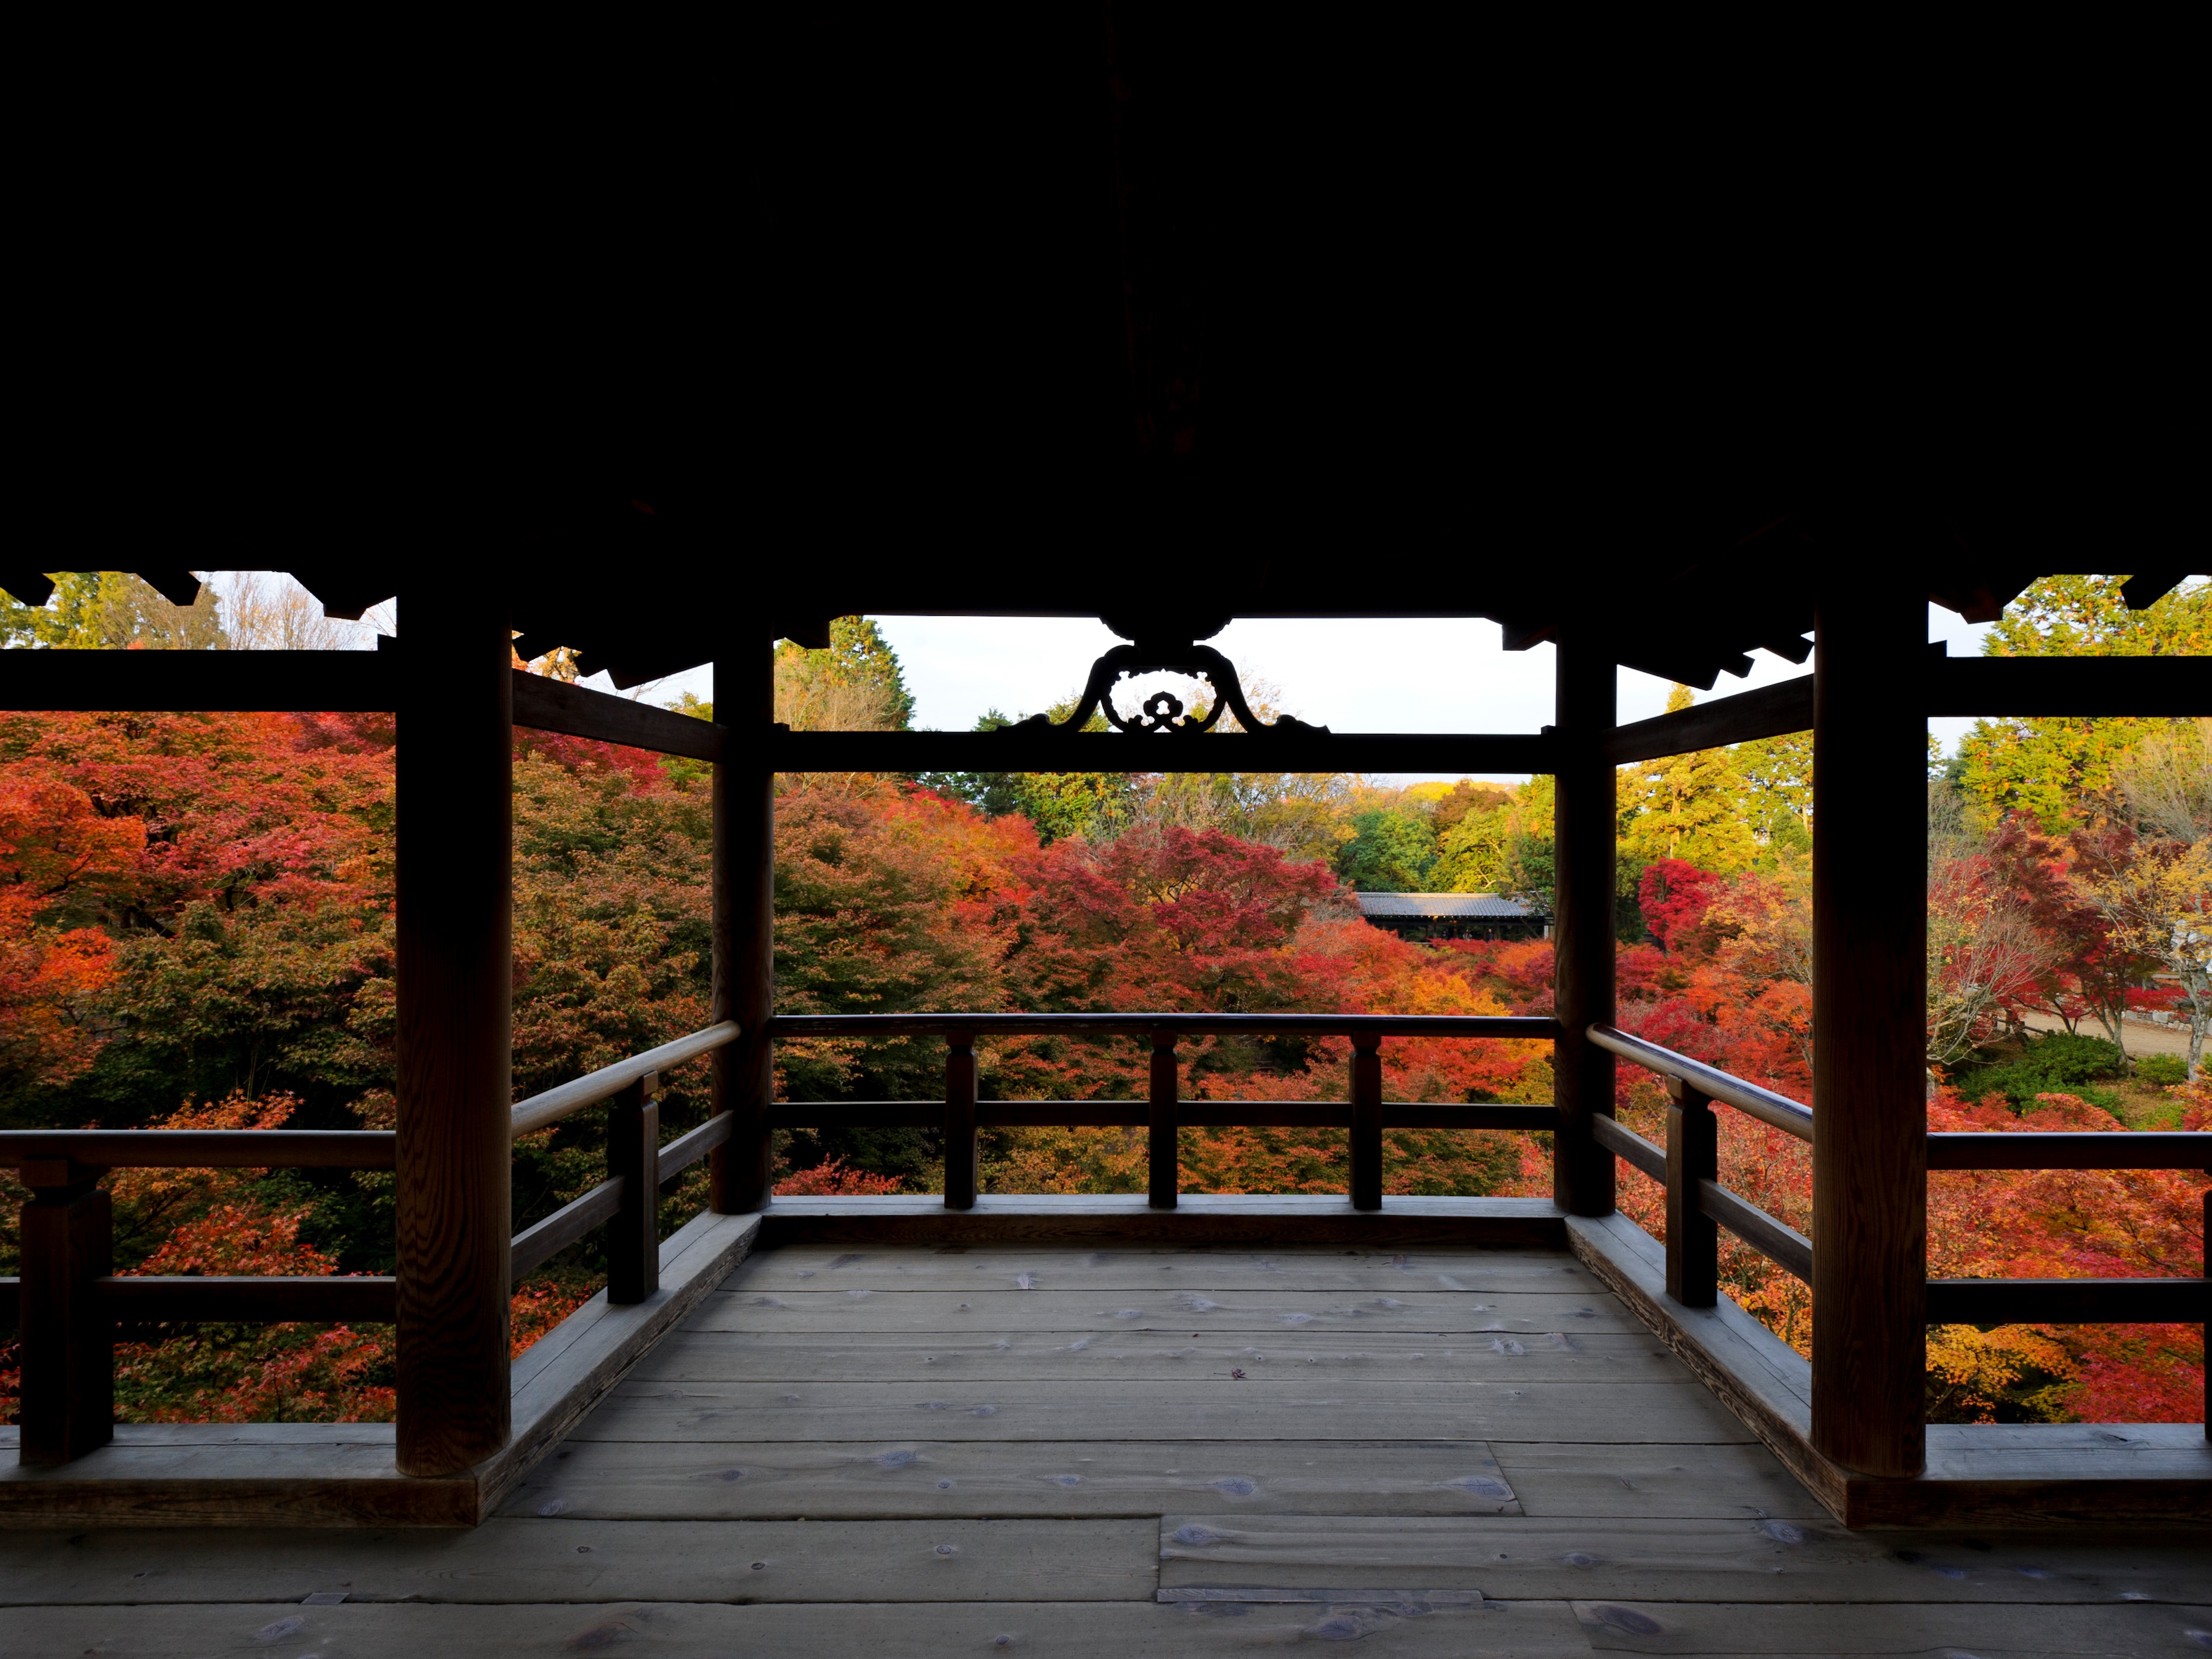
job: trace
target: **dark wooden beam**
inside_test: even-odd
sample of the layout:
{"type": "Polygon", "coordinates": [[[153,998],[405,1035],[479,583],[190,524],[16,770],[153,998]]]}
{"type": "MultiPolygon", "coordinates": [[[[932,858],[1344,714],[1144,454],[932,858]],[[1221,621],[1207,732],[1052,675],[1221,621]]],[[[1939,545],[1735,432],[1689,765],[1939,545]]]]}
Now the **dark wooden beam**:
{"type": "Polygon", "coordinates": [[[1930,655],[1923,671],[1921,713],[1930,716],[2031,717],[2194,717],[2212,714],[2212,665],[2201,657],[2133,656],[1949,658],[1930,655]]]}
{"type": "Polygon", "coordinates": [[[510,1246],[510,1280],[517,1281],[614,1217],[622,1206],[627,1191],[623,1178],[608,1180],[514,1236],[510,1246]]]}
{"type": "Polygon", "coordinates": [[[726,735],[721,726],[655,705],[519,670],[514,673],[514,723],[522,726],[713,762],[722,759],[726,735]]]}
{"type": "Polygon", "coordinates": [[[2122,584],[2121,594],[2124,603],[2131,611],[2148,609],[2186,579],[2191,573],[2177,570],[2133,574],[2122,584]]]}
{"type": "Polygon", "coordinates": [[[0,708],[16,711],[381,711],[395,708],[398,683],[395,656],[388,651],[228,651],[20,650],[0,651],[0,708]]]}
{"type": "Polygon", "coordinates": [[[1932,1170],[2002,1169],[2212,1169],[2212,1133],[2200,1131],[2106,1133],[2094,1132],[1937,1133],[1928,1136],[1928,1168],[1932,1170]]]}
{"type": "Polygon", "coordinates": [[[779,1015],[768,1022],[772,1038],[840,1037],[870,1039],[896,1035],[933,1034],[970,1040],[988,1034],[1133,1035],[1157,1031],[1194,1036],[1212,1034],[1415,1036],[1556,1040],[1562,1030],[1558,1022],[1544,1016],[1346,1015],[1290,1012],[1276,1014],[1137,1013],[1010,1013],[779,1015]]]}
{"type": "Polygon", "coordinates": [[[1992,1325],[2019,1323],[2203,1323],[2212,1317],[2212,1290],[2204,1279],[2118,1279],[2071,1278],[2012,1280],[1937,1279],[1926,1282],[1926,1317],[1929,1323],[1992,1325]]]}
{"type": "Polygon", "coordinates": [[[1803,1283],[1810,1284],[1813,1272],[1813,1250],[1810,1240],[1773,1217],[1707,1179],[1698,1182],[1698,1202],[1702,1215],[1723,1227],[1803,1283]]]}
{"type": "Polygon", "coordinates": [[[657,1180],[664,1184],[694,1163],[709,1156],[714,1149],[727,1142],[734,1125],[727,1114],[711,1114],[706,1122],[664,1145],[659,1150],[656,1167],[657,1180]]]}
{"type": "MultiPolygon", "coordinates": [[[[1145,1127],[1152,1121],[1148,1101],[980,1101],[975,1108],[975,1123],[982,1127],[1145,1127]]],[[[1179,1101],[1177,1107],[1178,1127],[1258,1126],[1345,1129],[1352,1123],[1350,1101],[1179,1101]]],[[[1385,1101],[1379,1109],[1382,1128],[1493,1131],[1558,1129],[1557,1109],[1547,1105],[1426,1105],[1385,1101]]],[[[878,1101],[777,1102],[769,1119],[774,1127],[941,1127],[945,1114],[941,1101],[878,1101]]]]}
{"type": "Polygon", "coordinates": [[[325,1168],[388,1169],[394,1168],[395,1136],[389,1131],[20,1131],[0,1132],[0,1167],[37,1158],[67,1158],[88,1168],[325,1168]]]}
{"type": "Polygon", "coordinates": [[[1053,735],[1017,730],[979,733],[901,732],[793,732],[778,729],[769,745],[774,770],[781,772],[1544,772],[1553,768],[1554,741],[1546,735],[1416,734],[1286,735],[1264,737],[1228,733],[1200,738],[1135,737],[1115,734],[1053,735]]]}
{"type": "Polygon", "coordinates": [[[395,1319],[396,1280],[389,1277],[367,1276],[132,1276],[100,1278],[94,1289],[104,1314],[121,1323],[313,1321],[390,1323],[395,1319]]]}
{"type": "Polygon", "coordinates": [[[1816,622],[1814,908],[1814,1212],[1820,1219],[1814,1270],[1813,1443],[1835,1463],[1871,1476],[1911,1478],[1924,1466],[1926,1134],[1924,1112],[1924,777],[1919,753],[1924,722],[1909,666],[1924,648],[1925,601],[1839,570],[1821,597],[1816,622]]]}
{"type": "Polygon", "coordinates": [[[490,579],[463,572],[410,620],[397,727],[397,1089],[398,1467],[404,1474],[442,1475],[466,1468],[498,1451],[509,1436],[509,1249],[511,1239],[511,668],[507,605],[490,579]]]}
{"type": "Polygon", "coordinates": [[[1624,765],[1810,729],[1813,723],[1813,680],[1803,676],[1614,729],[1606,745],[1607,756],[1615,765],[1624,765]]]}

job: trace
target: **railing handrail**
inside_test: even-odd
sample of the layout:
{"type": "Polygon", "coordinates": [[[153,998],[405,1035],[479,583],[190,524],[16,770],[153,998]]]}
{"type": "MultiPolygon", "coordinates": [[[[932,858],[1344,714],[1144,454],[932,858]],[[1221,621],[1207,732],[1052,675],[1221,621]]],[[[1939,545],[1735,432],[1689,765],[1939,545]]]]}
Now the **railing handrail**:
{"type": "Polygon", "coordinates": [[[1927,1135],[1929,1170],[2184,1170],[2212,1169],[2212,1131],[2132,1131],[2118,1127],[2107,1131],[1994,1131],[1936,1132],[1927,1135]]]}
{"type": "Polygon", "coordinates": [[[1812,1109],[1782,1095],[1761,1088],[1692,1058],[1606,1025],[1594,1024],[1588,1028],[1588,1039],[1598,1046],[1651,1070],[1678,1078],[1713,1100],[1722,1101],[1802,1140],[1812,1140],[1812,1109]]]}
{"type": "Polygon", "coordinates": [[[395,1168],[396,1137],[393,1131],[85,1129],[0,1131],[0,1165],[17,1165],[27,1161],[65,1158],[87,1168],[323,1168],[388,1169],[395,1168]]]}
{"type": "Polygon", "coordinates": [[[1007,1012],[780,1015],[771,1018],[767,1028],[770,1038],[926,1034],[967,1037],[1034,1033],[1116,1034],[1231,1033],[1555,1040],[1562,1034],[1557,1021],[1549,1016],[1415,1016],[1306,1013],[1105,1013],[1007,1012]]]}
{"type": "Polygon", "coordinates": [[[737,1022],[726,1021],[599,1069],[517,1103],[512,1109],[511,1136],[518,1138],[544,1128],[579,1110],[598,1103],[659,1070],[666,1070],[736,1040],[741,1031],[737,1022]]]}

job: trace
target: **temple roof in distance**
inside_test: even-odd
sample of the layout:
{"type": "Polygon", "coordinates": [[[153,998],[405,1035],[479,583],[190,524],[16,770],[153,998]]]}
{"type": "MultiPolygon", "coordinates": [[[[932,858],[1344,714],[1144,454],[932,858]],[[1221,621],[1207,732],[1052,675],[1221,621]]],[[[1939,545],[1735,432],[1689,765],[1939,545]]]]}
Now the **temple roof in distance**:
{"type": "Polygon", "coordinates": [[[1541,912],[1512,899],[1487,894],[1359,892],[1353,895],[1364,916],[1370,918],[1512,920],[1530,918],[1541,912]]]}

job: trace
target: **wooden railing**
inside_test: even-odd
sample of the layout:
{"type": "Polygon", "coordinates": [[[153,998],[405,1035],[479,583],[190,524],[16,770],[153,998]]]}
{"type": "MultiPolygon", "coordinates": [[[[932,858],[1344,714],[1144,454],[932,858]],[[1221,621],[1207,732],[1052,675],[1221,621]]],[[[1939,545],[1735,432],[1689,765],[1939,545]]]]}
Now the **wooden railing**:
{"type": "MultiPolygon", "coordinates": [[[[112,1438],[113,1349],[118,1326],[193,1321],[390,1323],[396,1318],[397,1282],[392,1276],[117,1275],[112,1271],[112,1205],[96,1183],[106,1170],[125,1168],[395,1168],[397,1136],[391,1131],[0,1131],[0,1163],[13,1163],[31,1194],[21,1212],[21,1278],[0,1279],[0,1325],[16,1324],[21,1340],[20,1462],[33,1465],[66,1463],[112,1438]]],[[[658,1289],[658,1187],[730,1138],[731,1118],[720,1114],[664,1147],[658,1145],[659,1074],[735,1040],[738,1027],[726,1022],[524,1101],[514,1108],[514,1135],[544,1128],[586,1107],[610,1100],[607,1181],[512,1240],[512,1277],[519,1278],[602,1223],[613,1223],[607,1244],[610,1302],[640,1302],[658,1289]]]]}
{"type": "Polygon", "coordinates": [[[945,1149],[945,1204],[949,1210],[970,1210],[976,1201],[975,1131],[979,1126],[1145,1126],[1148,1132],[1148,1203],[1155,1209],[1175,1209],[1179,1181],[1177,1131],[1181,1126],[1275,1125],[1342,1127],[1350,1134],[1349,1196],[1355,1210],[1381,1209],[1383,1129],[1557,1129],[1558,1109],[1547,1105],[1389,1103],[1382,1099],[1380,1045],[1389,1036],[1557,1040],[1559,1025],[1546,1016],[1042,1013],[1001,1014],[778,1016],[768,1024],[771,1040],[816,1037],[942,1036],[947,1043],[944,1101],[777,1103],[769,1112],[770,1126],[942,1126],[945,1149]],[[1320,1102],[1185,1101],[1180,1096],[1176,1049],[1181,1039],[1211,1034],[1350,1037],[1352,1046],[1349,1101],[1320,1102]],[[987,1035],[1135,1036],[1151,1040],[1147,1097],[1143,1101],[981,1101],[975,1043],[987,1035]]]}
{"type": "MultiPolygon", "coordinates": [[[[1714,1102],[1723,1102],[1809,1144],[1813,1138],[1814,1112],[1797,1102],[1608,1026],[1592,1026],[1588,1040],[1662,1077],[1669,1096],[1667,1144],[1662,1148],[1605,1116],[1594,1119],[1595,1139],[1667,1189],[1667,1293],[1686,1307],[1712,1307],[1717,1294],[1717,1227],[1723,1227],[1800,1280],[1811,1283],[1813,1241],[1718,1185],[1714,1102]]],[[[2196,1278],[1929,1279],[1925,1284],[1929,1323],[2204,1323],[2212,1319],[2212,1290],[2202,1272],[2196,1278]]],[[[2009,1133],[1934,1133],[1926,1137],[1929,1169],[2212,1169],[2212,1132],[2009,1133]]]]}
{"type": "Polygon", "coordinates": [[[737,1023],[726,1021],[525,1100],[513,1109],[512,1132],[516,1138],[546,1128],[586,1107],[611,1101],[607,1121],[607,1180],[514,1238],[510,1248],[510,1278],[516,1281],[602,1224],[611,1225],[607,1242],[609,1302],[634,1304],[658,1290],[658,1204],[659,1186],[730,1138],[732,1119],[728,1113],[717,1114],[664,1148],[659,1144],[659,1096],[664,1071],[734,1041],[740,1034],[737,1023]]]}

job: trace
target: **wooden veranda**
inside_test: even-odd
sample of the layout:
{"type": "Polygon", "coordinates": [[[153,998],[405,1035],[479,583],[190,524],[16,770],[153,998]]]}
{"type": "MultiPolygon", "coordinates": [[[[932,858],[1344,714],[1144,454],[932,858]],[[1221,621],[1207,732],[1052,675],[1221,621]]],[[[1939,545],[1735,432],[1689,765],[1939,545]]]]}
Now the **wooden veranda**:
{"type": "MultiPolygon", "coordinates": [[[[761,1603],[746,1628],[773,1633],[785,1581],[737,1579],[637,1541],[660,1528],[728,1525],[723,1546],[797,1577],[799,1601],[1018,1601],[1034,1629],[1143,1633],[1063,1606],[1099,1596],[1258,1619],[1242,1632],[1326,1625],[1456,1650],[1474,1607],[1541,1604],[1542,1643],[1680,1645],[1680,1599],[1726,1624],[1755,1604],[1741,1574],[1826,1562],[1791,1597],[1884,1601],[1900,1559],[1938,1561],[1953,1544],[1868,1552],[1855,1528],[2069,1528],[2072,1568],[2036,1542],[2020,1568],[2062,1602],[2148,1572],[2152,1601],[2212,1601],[2198,1551],[2104,1532],[2212,1519],[2212,1459],[2202,1424],[1933,1428],[1923,1418],[1923,1331],[1930,1321],[2203,1321],[2206,1281],[1929,1281],[1923,1261],[1929,1168],[2203,1167],[2203,1136],[1928,1135],[1923,1119],[1920,725],[1929,712],[2191,712],[2205,702],[2194,664],[2142,659],[1954,662],[1922,643],[1927,597],[1986,616],[2028,577],[1837,569],[1812,555],[1800,584],[1717,616],[1704,596],[1732,585],[1723,560],[1652,585],[1626,615],[1534,585],[1465,598],[1519,647],[1549,641],[1558,659],[1558,718],[1537,735],[1374,735],[1262,721],[1199,743],[1177,729],[1087,734],[1036,724],[988,734],[791,732],[771,720],[772,643],[822,638],[832,614],[930,609],[929,595],[892,575],[774,587],[775,603],[717,618],[714,723],[513,670],[509,647],[569,643],[629,680],[701,660],[705,646],[582,619],[526,577],[448,573],[410,607],[393,650],[326,656],[15,653],[0,658],[0,702],[16,708],[352,708],[398,711],[399,1117],[396,1131],[20,1131],[3,1138],[25,1182],[22,1418],[0,1512],[16,1528],[486,1527],[483,1545],[286,1543],[276,1567],[230,1570],[222,1536],[173,1544],[131,1533],[83,1558],[35,1531],[5,1547],[18,1602],[121,1602],[148,1561],[204,1561],[226,1618],[360,1560],[383,1564],[314,1594],[395,1601],[423,1575],[486,1575],[489,1599],[563,1603],[540,1632],[568,1632],[575,1598],[624,1604],[607,1628],[704,1631],[695,1602],[761,1603]],[[1508,768],[1557,776],[1556,1016],[777,1015],[769,840],[777,772],[1508,768]],[[714,769],[714,1022],[696,1034],[518,1104],[508,1089],[508,759],[517,723],[696,757],[714,769]],[[1613,768],[1626,762],[1810,727],[1815,741],[1815,1103],[1812,1110],[1613,1028],[1613,768]],[[396,1275],[330,1280],[112,1278],[100,1172],[141,1164],[393,1168],[399,1175],[396,1275]],[[119,1320],[393,1320],[400,1357],[397,1426],[116,1427],[106,1375],[119,1320]],[[1177,1125],[1298,1121],[1348,1128],[1352,1185],[1342,1200],[1206,1198],[1178,1190],[1177,1125]],[[932,1125],[945,1138],[943,1198],[775,1201],[768,1183],[779,1125],[932,1125]],[[990,1123],[1141,1125],[1152,1150],[1147,1196],[1077,1200],[978,1194],[975,1130],[990,1123]],[[1352,1099],[1331,1105],[1179,1101],[1174,1053],[1182,1038],[1240,1025],[1352,1038],[1352,1099]],[[1381,1131],[1403,1125],[1551,1131],[1553,1201],[1386,1199],[1381,1131]],[[982,1099],[976,1037],[1033,1028],[1147,1038],[1156,1055],[1148,1101],[1083,1103],[982,1099]],[[1379,1046],[1414,1033],[1553,1041],[1551,1105],[1413,1106],[1382,1099],[1379,1046]],[[946,1045],[940,1102],[808,1103],[773,1097],[771,1048],[780,1039],[923,1033],[946,1045]],[[613,1101],[605,1185],[518,1236],[508,1223],[508,1143],[598,1101],[613,1101]],[[1812,1144],[1818,1245],[1717,1184],[1714,1113],[1741,1111],[1812,1144]],[[603,1224],[612,1264],[607,1292],[511,1365],[507,1290],[520,1274],[603,1224]],[[1755,646],[1814,658],[1813,676],[1626,727],[1613,714],[1616,665],[1638,662],[1706,686],[1755,646]],[[1715,1291],[1717,1228],[1811,1284],[1814,1324],[1809,1365],[1715,1291]],[[1032,1564],[931,1588],[858,1589],[842,1577],[930,1531],[947,1558],[1031,1559],[986,1548],[1057,1516],[1032,1564]],[[659,1071],[710,1053],[714,1115],[664,1145],[653,1102],[659,1071]],[[1675,1101],[1662,1147],[1613,1121],[1613,1072],[1624,1062],[1658,1073],[1675,1101]],[[713,1168],[711,1207],[668,1241],[653,1234],[658,1189],[702,1156],[713,1168]],[[1613,1211],[1621,1172],[1667,1187],[1665,1248],[1613,1211]],[[1516,1576],[1511,1538],[1588,1565],[1593,1589],[1516,1576]],[[773,1473],[714,1474],[724,1441],[773,1473]],[[1590,1506],[1595,1472],[1614,1465],[1622,1497],[1590,1506]],[[605,1574],[531,1564],[573,1547],[605,1574]],[[1226,1403],[1176,1378],[1249,1385],[1226,1403]],[[1274,1522],[1237,1522],[1249,1485],[1274,1522]]],[[[1231,615],[1286,612],[1248,585],[1218,610],[1121,614],[1093,685],[1162,666],[1233,674],[1201,641],[1231,615]]],[[[422,585],[407,573],[296,573],[337,610],[422,585]]],[[[398,1644],[421,1613],[310,1616],[398,1644]]],[[[1194,1652],[1229,1624],[1173,1624],[1194,1652]]],[[[1073,612],[1046,590],[1007,614],[1073,612]]]]}

